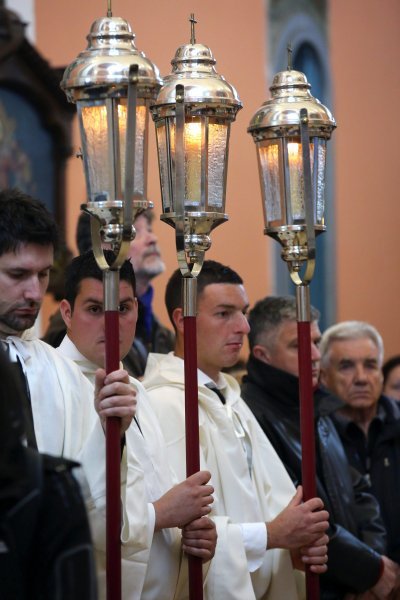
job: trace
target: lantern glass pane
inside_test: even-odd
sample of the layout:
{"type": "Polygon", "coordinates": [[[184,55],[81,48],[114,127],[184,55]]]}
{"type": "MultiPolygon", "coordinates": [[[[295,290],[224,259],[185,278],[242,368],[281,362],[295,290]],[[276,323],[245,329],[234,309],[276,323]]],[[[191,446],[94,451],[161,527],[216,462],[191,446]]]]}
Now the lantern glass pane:
{"type": "MultiPolygon", "coordinates": [[[[143,105],[143,100],[139,99],[136,108],[136,128],[135,151],[135,164],[129,168],[134,168],[134,197],[138,197],[143,198],[145,194],[145,151],[147,116],[147,106],[143,105]]],[[[127,117],[127,100],[122,98],[118,108],[118,113],[120,137],[121,169],[122,185],[124,184],[125,170],[126,137],[127,117]]]]}
{"type": "Polygon", "coordinates": [[[208,203],[209,207],[220,212],[224,212],[225,196],[226,162],[226,155],[229,126],[224,124],[210,123],[208,133],[208,203]]]}
{"type": "Polygon", "coordinates": [[[326,158],[326,140],[315,138],[317,153],[316,186],[315,184],[316,192],[316,224],[324,225],[325,194],[325,180],[326,158]]]}
{"type": "MultiPolygon", "coordinates": [[[[225,201],[225,188],[227,153],[227,148],[229,132],[229,125],[213,122],[207,117],[190,117],[184,123],[184,166],[185,174],[184,211],[212,211],[223,212],[225,201]]],[[[164,212],[175,212],[175,198],[176,132],[175,117],[167,117],[156,123],[156,127],[159,167],[164,212]]]]}
{"type": "Polygon", "coordinates": [[[157,145],[161,190],[162,198],[163,212],[172,212],[171,204],[170,183],[170,176],[168,156],[169,156],[168,149],[168,138],[167,133],[169,126],[169,122],[167,121],[159,121],[156,126],[157,145]]]}
{"type": "Polygon", "coordinates": [[[281,192],[279,172],[279,144],[275,141],[266,141],[258,144],[258,153],[260,177],[261,181],[264,203],[264,214],[266,221],[266,228],[273,222],[282,221],[281,198],[281,192]]]}
{"type": "MultiPolygon", "coordinates": [[[[110,103],[107,107],[104,101],[78,102],[78,111],[80,123],[83,155],[84,159],[88,197],[91,202],[121,199],[123,192],[125,169],[125,162],[127,111],[126,99],[114,99],[113,104],[114,108],[110,108],[110,103]],[[114,136],[109,130],[110,122],[115,122],[118,128],[114,136]],[[114,119],[108,118],[107,110],[116,112],[114,119]]],[[[144,197],[145,192],[145,153],[147,113],[147,107],[142,103],[136,107],[135,172],[134,191],[134,196],[144,197]]]]}
{"type": "Polygon", "coordinates": [[[88,200],[93,202],[98,201],[105,201],[109,199],[110,193],[110,185],[108,163],[108,142],[107,111],[106,107],[102,101],[87,103],[78,102],[78,112],[81,132],[82,150],[85,170],[88,200]]]}
{"type": "MultiPolygon", "coordinates": [[[[288,168],[289,174],[287,182],[287,187],[291,205],[291,214],[288,215],[288,222],[292,224],[301,224],[305,222],[304,176],[303,171],[302,146],[298,139],[292,138],[287,141],[288,168]]],[[[314,224],[324,225],[324,200],[325,178],[326,150],[326,140],[316,137],[314,137],[310,143],[310,158],[312,189],[312,196],[314,220],[314,224]]]]}
{"type": "Polygon", "coordinates": [[[147,158],[147,139],[148,117],[148,106],[144,105],[137,105],[136,110],[136,135],[135,158],[135,176],[134,180],[135,184],[135,194],[142,196],[146,196],[146,178],[147,174],[146,170],[147,166],[146,162],[147,158]]]}

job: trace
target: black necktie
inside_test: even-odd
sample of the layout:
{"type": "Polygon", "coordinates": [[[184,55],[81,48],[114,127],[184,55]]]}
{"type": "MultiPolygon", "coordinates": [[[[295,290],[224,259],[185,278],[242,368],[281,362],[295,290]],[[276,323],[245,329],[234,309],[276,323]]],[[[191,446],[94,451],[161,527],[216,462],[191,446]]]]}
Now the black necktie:
{"type": "Polygon", "coordinates": [[[210,382],[210,383],[205,384],[209,389],[216,393],[216,394],[224,405],[226,404],[226,401],[223,393],[222,392],[214,383],[210,382]]]}

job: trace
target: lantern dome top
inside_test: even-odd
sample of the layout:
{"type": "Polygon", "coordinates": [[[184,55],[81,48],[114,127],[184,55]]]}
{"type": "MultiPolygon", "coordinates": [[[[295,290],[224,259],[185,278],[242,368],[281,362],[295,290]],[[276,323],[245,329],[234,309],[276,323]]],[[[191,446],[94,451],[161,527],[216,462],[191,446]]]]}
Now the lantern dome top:
{"type": "Polygon", "coordinates": [[[273,95],[278,90],[288,89],[292,88],[296,88],[299,90],[304,89],[304,90],[312,88],[308,82],[307,78],[305,74],[299,71],[290,69],[288,70],[279,72],[274,76],[272,84],[270,88],[269,88],[273,95]]]}
{"type": "Polygon", "coordinates": [[[277,129],[287,128],[292,129],[300,124],[300,109],[306,108],[308,113],[310,133],[328,137],[336,126],[336,122],[330,110],[311,94],[311,86],[308,82],[305,74],[299,71],[289,69],[275,74],[270,90],[272,97],[264,102],[256,112],[251,120],[248,131],[254,135],[263,135],[262,131],[270,128],[277,129]]]}
{"type": "Polygon", "coordinates": [[[176,85],[180,84],[185,87],[185,103],[198,104],[219,105],[229,107],[236,113],[242,106],[236,90],[232,85],[228,83],[222,75],[218,74],[215,68],[216,61],[209,47],[195,42],[183,45],[178,48],[171,62],[173,68],[171,73],[163,78],[164,82],[156,101],[156,106],[175,104],[176,98],[176,85]]]}
{"type": "Polygon", "coordinates": [[[82,98],[102,97],[127,87],[129,78],[129,69],[132,64],[138,65],[138,89],[143,97],[155,97],[162,83],[158,68],[137,49],[134,41],[135,37],[130,25],[125,19],[118,17],[102,17],[93,22],[87,38],[89,46],[66,68],[61,84],[62,89],[66,92],[68,99],[73,102],[82,98]]]}
{"type": "Polygon", "coordinates": [[[178,72],[181,70],[185,70],[185,65],[192,62],[198,65],[204,64],[209,66],[217,64],[209,47],[198,43],[183,44],[178,48],[173,59],[172,59],[171,63],[174,67],[173,72],[178,72]]]}

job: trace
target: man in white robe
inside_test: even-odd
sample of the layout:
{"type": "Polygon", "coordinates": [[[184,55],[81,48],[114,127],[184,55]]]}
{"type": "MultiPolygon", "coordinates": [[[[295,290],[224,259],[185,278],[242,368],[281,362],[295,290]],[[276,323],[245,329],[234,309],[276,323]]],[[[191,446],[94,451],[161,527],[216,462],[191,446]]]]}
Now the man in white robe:
{"type": "Polygon", "coordinates": [[[127,374],[120,370],[106,376],[104,371],[98,374],[95,390],[72,362],[61,357],[53,348],[36,338],[32,330],[42,303],[48,284],[50,270],[53,264],[54,249],[57,242],[57,231],[55,223],[45,206],[27,195],[15,190],[3,190],[0,194],[0,339],[11,360],[19,365],[21,377],[26,385],[29,401],[25,408],[26,428],[29,433],[28,443],[40,451],[70,458],[77,458],[81,451],[89,451],[93,439],[101,439],[104,447],[104,436],[101,424],[94,409],[94,399],[103,416],[122,416],[122,430],[129,426],[135,411],[135,391],[131,386],[127,374]]]}
{"type": "MultiPolygon", "coordinates": [[[[315,498],[302,504],[302,489],[296,491],[283,465],[252,414],[240,397],[240,388],[235,379],[221,372],[221,368],[235,365],[248,329],[246,314],[248,302],[241,278],[230,269],[213,261],[206,261],[198,278],[197,344],[201,465],[211,472],[215,495],[212,513],[217,522],[218,542],[206,583],[206,599],[241,600],[245,599],[292,600],[304,597],[303,576],[293,568],[292,559],[296,566],[315,563],[310,568],[316,572],[326,571],[327,512],[322,509],[322,501],[315,498]]],[[[166,293],[167,308],[176,333],[175,352],[167,355],[150,354],[143,382],[156,412],[167,444],[169,459],[179,478],[184,478],[185,465],[184,366],[183,359],[183,319],[180,272],[176,271],[168,282],[166,293]]]]}
{"type": "MultiPolygon", "coordinates": [[[[136,390],[137,407],[135,420],[125,434],[125,448],[122,460],[121,496],[123,503],[122,550],[122,583],[124,600],[143,599],[168,600],[187,597],[186,572],[181,554],[181,537],[185,551],[208,561],[213,555],[216,537],[214,523],[204,515],[210,510],[212,487],[205,485],[210,477],[209,473],[198,473],[176,486],[167,461],[167,453],[161,429],[148,401],[145,390],[139,381],[129,378],[136,390]],[[183,534],[178,530],[178,526],[183,527],[183,534]]],[[[104,365],[105,342],[102,273],[96,263],[93,253],[89,252],[74,259],[66,272],[66,297],[60,304],[61,313],[67,328],[67,334],[58,349],[60,354],[73,360],[89,380],[93,381],[96,370],[104,365]]],[[[82,460],[94,505],[91,515],[98,565],[100,594],[103,598],[105,569],[104,535],[105,474],[98,466],[98,457],[86,455],[82,460]]],[[[120,270],[119,299],[119,338],[121,359],[132,345],[137,317],[137,300],[135,296],[135,276],[130,262],[126,261],[120,270]]]]}

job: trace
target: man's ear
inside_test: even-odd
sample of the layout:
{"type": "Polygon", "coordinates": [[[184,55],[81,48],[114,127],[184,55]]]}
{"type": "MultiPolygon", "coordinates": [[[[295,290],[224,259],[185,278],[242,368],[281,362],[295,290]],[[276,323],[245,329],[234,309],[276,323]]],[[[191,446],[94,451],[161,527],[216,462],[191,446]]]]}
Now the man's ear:
{"type": "Polygon", "coordinates": [[[183,335],[184,327],[183,309],[179,307],[180,308],[175,308],[172,314],[172,319],[176,329],[176,331],[183,335]]]}
{"type": "Polygon", "coordinates": [[[262,362],[269,364],[271,363],[271,358],[269,350],[264,346],[255,344],[253,347],[252,352],[253,356],[262,362]]]}
{"type": "Polygon", "coordinates": [[[60,303],[60,312],[67,329],[68,330],[70,329],[71,325],[72,310],[71,307],[70,303],[65,299],[63,299],[60,303]]]}

